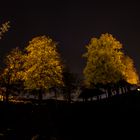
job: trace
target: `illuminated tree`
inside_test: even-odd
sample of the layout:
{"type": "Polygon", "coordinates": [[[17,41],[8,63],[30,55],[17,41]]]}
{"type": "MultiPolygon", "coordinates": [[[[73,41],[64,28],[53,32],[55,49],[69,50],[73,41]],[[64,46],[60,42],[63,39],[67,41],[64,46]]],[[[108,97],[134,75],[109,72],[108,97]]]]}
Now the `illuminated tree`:
{"type": "Polygon", "coordinates": [[[126,57],[123,57],[122,61],[125,66],[124,72],[123,75],[124,73],[124,78],[126,81],[127,82],[131,84],[138,84],[139,80],[139,77],[136,70],[134,66],[134,62],[133,61],[129,56],[124,56],[126,57]]]}
{"type": "Polygon", "coordinates": [[[83,55],[87,58],[87,64],[84,70],[85,80],[87,81],[85,81],[88,86],[92,86],[92,84],[95,85],[100,83],[105,84],[119,81],[121,76],[120,70],[123,66],[121,62],[121,58],[123,55],[123,53],[121,51],[122,45],[115,39],[109,34],[102,34],[100,38],[98,39],[96,38],[92,38],[90,42],[86,47],[88,51],[87,52],[87,53],[83,55]]]}
{"type": "Polygon", "coordinates": [[[40,36],[32,39],[29,43],[29,44],[26,48],[27,55],[26,53],[25,58],[24,71],[24,75],[23,79],[25,80],[25,85],[27,89],[34,89],[39,91],[39,99],[42,100],[42,96],[43,92],[53,87],[56,87],[63,84],[62,77],[63,66],[62,65],[59,53],[58,54],[56,46],[58,44],[51,39],[51,38],[44,36],[40,36]]]}
{"type": "Polygon", "coordinates": [[[130,83],[137,83],[138,79],[135,69],[133,65],[133,61],[129,57],[125,56],[122,50],[122,44],[118,41],[110,34],[106,33],[107,34],[102,34],[99,39],[97,38],[92,38],[90,42],[86,47],[87,49],[87,53],[83,54],[85,55],[83,56],[87,58],[87,62],[86,66],[84,70],[85,82],[88,87],[92,87],[96,85],[106,85],[109,87],[111,87],[111,85],[116,83],[124,79],[126,81],[130,83]],[[130,75],[131,73],[131,77],[130,75]]]}
{"type": "Polygon", "coordinates": [[[1,40],[4,33],[5,33],[9,30],[10,26],[9,23],[10,25],[10,21],[3,23],[1,27],[0,28],[0,38],[1,40]]]}
{"type": "Polygon", "coordinates": [[[6,56],[5,60],[5,64],[6,66],[3,71],[1,75],[1,79],[2,85],[3,86],[6,88],[6,92],[5,94],[6,100],[8,103],[8,99],[10,92],[14,89],[12,88],[16,88],[17,91],[17,88],[20,88],[20,86],[22,79],[23,63],[23,55],[21,51],[17,48],[16,48],[14,49],[6,56]]]}

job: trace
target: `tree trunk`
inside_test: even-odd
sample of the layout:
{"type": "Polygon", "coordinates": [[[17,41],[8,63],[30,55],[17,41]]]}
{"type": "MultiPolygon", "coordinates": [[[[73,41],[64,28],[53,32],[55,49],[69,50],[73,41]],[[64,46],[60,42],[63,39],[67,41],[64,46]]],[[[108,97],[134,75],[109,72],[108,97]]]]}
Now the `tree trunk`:
{"type": "Polygon", "coordinates": [[[111,97],[112,95],[112,93],[111,88],[109,88],[107,89],[108,93],[108,97],[111,97]]]}
{"type": "Polygon", "coordinates": [[[120,87],[116,87],[116,94],[119,95],[120,93],[120,87]]]}
{"type": "Polygon", "coordinates": [[[93,100],[92,97],[90,98],[92,103],[93,100]]]}
{"type": "Polygon", "coordinates": [[[57,101],[57,92],[55,88],[54,89],[55,98],[57,101]]]}
{"type": "Polygon", "coordinates": [[[85,102],[85,98],[83,96],[83,102],[85,102]]]}
{"type": "Polygon", "coordinates": [[[99,95],[97,95],[97,101],[101,100],[100,99],[99,95]]]}
{"type": "Polygon", "coordinates": [[[9,93],[7,89],[6,88],[5,98],[5,102],[8,103],[9,101],[9,93]]]}
{"type": "Polygon", "coordinates": [[[54,89],[55,99],[55,103],[56,111],[58,109],[57,96],[57,91],[55,87],[54,87],[53,91],[54,89]]]}
{"type": "Polygon", "coordinates": [[[121,94],[124,94],[124,87],[121,87],[121,94]]]}
{"type": "Polygon", "coordinates": [[[72,102],[71,101],[71,92],[68,91],[68,103],[72,102]]]}
{"type": "Polygon", "coordinates": [[[43,98],[42,94],[43,94],[42,90],[39,90],[39,94],[38,99],[39,99],[39,103],[41,103],[43,98]]]}

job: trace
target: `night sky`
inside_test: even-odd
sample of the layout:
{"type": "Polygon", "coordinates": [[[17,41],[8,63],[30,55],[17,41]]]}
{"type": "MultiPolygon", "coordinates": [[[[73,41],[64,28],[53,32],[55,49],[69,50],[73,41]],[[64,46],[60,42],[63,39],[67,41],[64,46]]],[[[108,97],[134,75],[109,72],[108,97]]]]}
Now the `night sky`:
{"type": "Polygon", "coordinates": [[[34,37],[41,35],[45,35],[49,36],[57,42],[59,47],[60,52],[63,58],[68,65],[72,72],[81,74],[83,69],[85,65],[85,61],[82,57],[82,54],[86,51],[85,46],[89,41],[93,37],[99,37],[103,33],[107,32],[113,34],[124,46],[125,53],[129,55],[134,61],[137,69],[140,74],[140,66],[139,62],[140,58],[140,44],[139,46],[140,38],[140,4],[133,1],[127,1],[127,3],[120,1],[104,1],[94,0],[90,1],[86,0],[76,1],[60,0],[40,1],[42,0],[34,1],[24,1],[20,1],[20,0],[12,2],[9,1],[7,2],[3,0],[4,2],[1,1],[0,6],[0,24],[6,21],[11,21],[11,27],[10,31],[6,33],[2,40],[0,40],[0,56],[1,62],[4,56],[13,48],[17,47],[21,48],[25,48],[30,40],[34,37]]]}

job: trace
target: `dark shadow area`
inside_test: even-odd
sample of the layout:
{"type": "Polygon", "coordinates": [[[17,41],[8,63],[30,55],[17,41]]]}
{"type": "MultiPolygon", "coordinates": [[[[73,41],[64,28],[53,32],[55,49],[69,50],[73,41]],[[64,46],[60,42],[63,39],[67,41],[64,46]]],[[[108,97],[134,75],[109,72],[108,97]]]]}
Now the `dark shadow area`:
{"type": "Polygon", "coordinates": [[[50,100],[46,100],[42,101],[42,103],[38,105],[36,100],[32,103],[25,104],[21,103],[15,103],[17,104],[12,103],[6,104],[0,101],[0,140],[4,139],[9,140],[61,140],[82,139],[86,139],[98,137],[104,136],[104,138],[111,138],[122,136],[120,135],[125,133],[128,135],[130,134],[128,132],[134,129],[139,125],[140,119],[140,94],[138,91],[134,91],[131,93],[123,94],[114,96],[110,98],[92,102],[78,102],[70,103],[63,101],[50,100]],[[127,133],[124,131],[128,130],[127,133]]]}

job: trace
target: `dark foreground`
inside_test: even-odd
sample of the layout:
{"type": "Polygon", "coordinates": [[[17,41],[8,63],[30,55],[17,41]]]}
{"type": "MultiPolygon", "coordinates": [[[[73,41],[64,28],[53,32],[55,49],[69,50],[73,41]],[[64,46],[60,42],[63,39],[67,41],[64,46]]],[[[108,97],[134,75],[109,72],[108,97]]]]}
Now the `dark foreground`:
{"type": "Polygon", "coordinates": [[[135,140],[133,133],[131,132],[135,130],[139,130],[140,124],[140,93],[136,92],[117,96],[111,98],[96,102],[78,103],[73,103],[69,104],[65,102],[59,101],[50,100],[44,101],[40,106],[35,103],[31,104],[12,104],[14,103],[5,104],[1,102],[0,105],[0,140],[6,139],[7,140],[69,140],[78,139],[76,140],[85,139],[85,140],[92,139],[99,139],[100,137],[104,137],[104,139],[115,139],[113,138],[121,139],[122,135],[127,136],[132,135],[135,140]]]}

